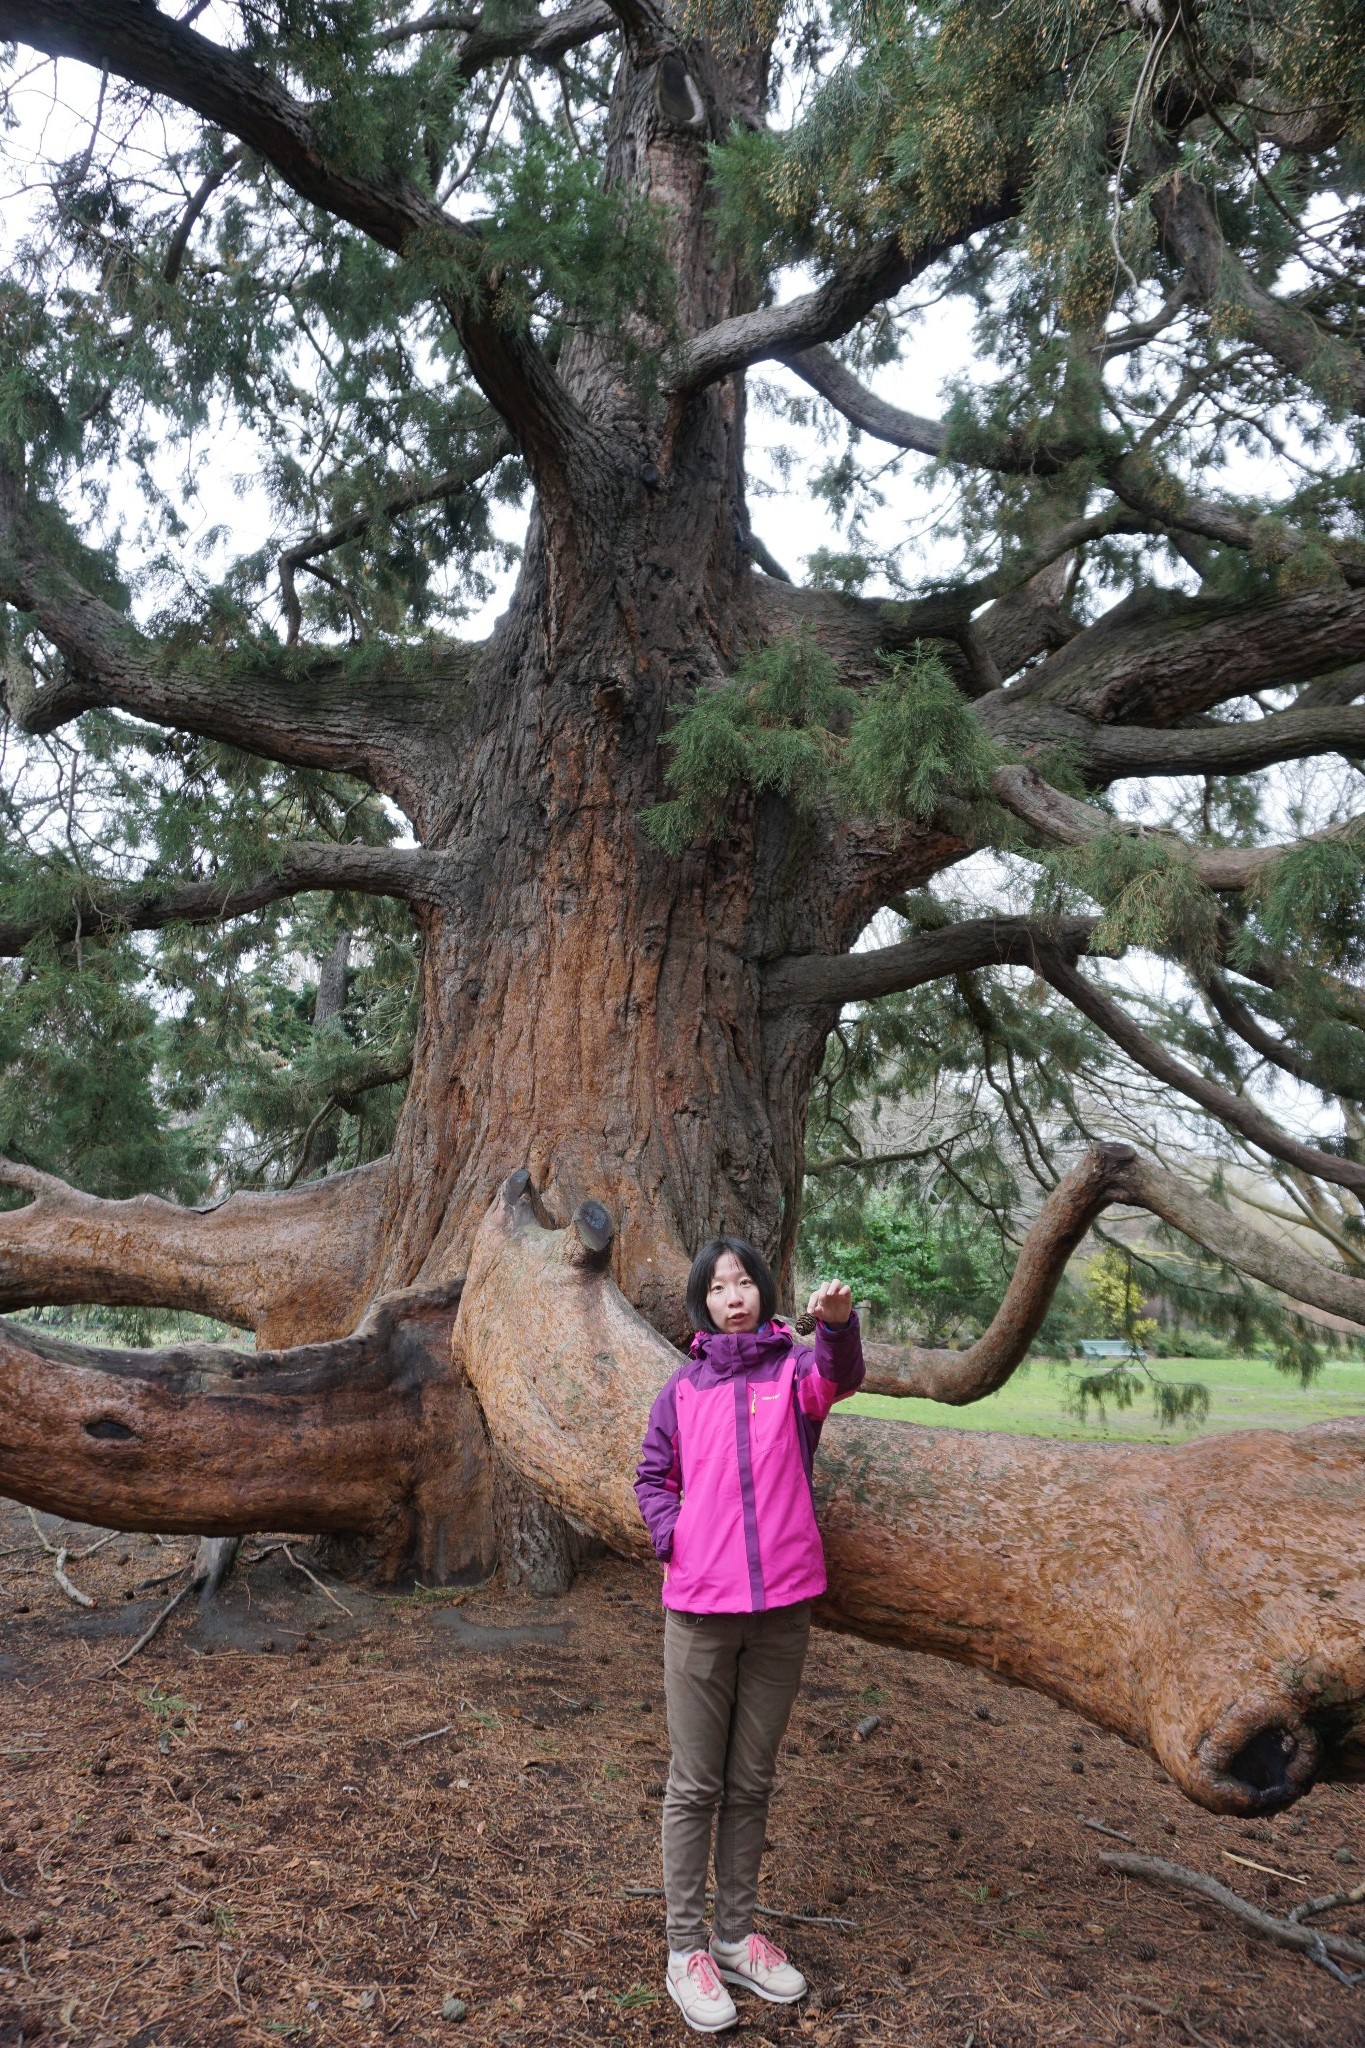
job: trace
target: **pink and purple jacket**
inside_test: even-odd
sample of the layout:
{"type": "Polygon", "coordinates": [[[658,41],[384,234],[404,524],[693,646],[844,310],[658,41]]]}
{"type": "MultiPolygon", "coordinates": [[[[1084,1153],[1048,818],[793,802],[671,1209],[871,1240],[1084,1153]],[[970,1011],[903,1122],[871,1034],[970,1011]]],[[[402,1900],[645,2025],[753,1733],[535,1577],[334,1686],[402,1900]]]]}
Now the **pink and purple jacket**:
{"type": "Polygon", "coordinates": [[[751,1612],[791,1605],[823,1594],[827,1581],[811,1486],[812,1463],[824,1421],[835,1402],[855,1392],[865,1376],[857,1314],[838,1330],[819,1324],[813,1349],[798,1343],[789,1328],[776,1321],[751,1334],[697,1332],[688,1361],[670,1378],[653,1403],[634,1487],[655,1554],[666,1563],[663,1604],[689,1613],[751,1612]]]}

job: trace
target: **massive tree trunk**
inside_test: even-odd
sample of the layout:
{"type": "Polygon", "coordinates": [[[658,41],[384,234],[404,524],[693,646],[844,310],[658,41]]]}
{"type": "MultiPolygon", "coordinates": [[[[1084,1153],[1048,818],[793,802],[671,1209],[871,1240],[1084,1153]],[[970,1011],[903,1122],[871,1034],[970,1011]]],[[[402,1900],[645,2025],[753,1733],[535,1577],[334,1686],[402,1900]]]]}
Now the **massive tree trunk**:
{"type": "MultiPolygon", "coordinates": [[[[240,652],[220,676],[142,635],[55,552],[21,466],[0,466],[0,592],[54,651],[53,679],[11,678],[10,709],[37,733],[101,704],[302,766],[359,775],[405,809],[418,848],[292,850],[235,893],[201,883],[77,903],[74,930],[212,919],[312,886],[396,893],[410,901],[426,942],[412,1078],[390,1157],[356,1173],[202,1211],[92,1200],[22,1166],[2,1170],[28,1204],[0,1220],[0,1307],[87,1300],[189,1307],[256,1330],[256,1353],[82,1351],[12,1322],[0,1327],[0,1489],[88,1521],[228,1536],[271,1525],[363,1540],[383,1577],[472,1578],[505,1561],[543,1585],[563,1581],[578,1533],[644,1555],[629,1485],[650,1396],[675,1364],[683,1271],[698,1241],[722,1229],[754,1237],[790,1285],[810,1087],[842,1001],[997,962],[1030,965],[1107,1016],[1074,967],[1092,923],[985,919],[850,961],[870,912],[971,852],[980,822],[945,805],[929,820],[890,826],[733,789],[723,828],[675,859],[640,824],[663,792],[660,744],[675,713],[753,648],[808,629],[853,689],[876,675],[878,656],[930,635],[985,729],[1016,755],[1065,754],[1084,787],[1133,773],[1228,772],[1361,740],[1349,702],[1190,732],[1183,723],[1249,688],[1308,681],[1365,654],[1363,576],[1246,600],[1144,596],[1086,632],[1063,612],[1061,564],[1094,533],[1167,530],[1121,461],[1096,469],[1121,504],[1097,524],[1066,504],[1019,569],[893,608],[797,589],[760,569],[744,494],[745,368],[780,355],[875,435],[941,453],[945,429],[880,403],[821,352],[932,262],[1018,210],[1016,167],[914,245],[890,232],[809,293],[779,305],[716,244],[709,146],[764,119],[768,54],[694,42],[650,4],[568,10],[572,36],[622,35],[603,164],[607,184],[655,200],[676,288],[675,326],[636,315],[629,336],[576,332],[554,362],[498,304],[502,272],[425,188],[330,159],[324,125],[272,75],[136,1],[0,0],[0,33],[92,63],[225,127],[299,194],[404,260],[415,255],[480,387],[530,472],[536,506],[512,607],[482,649],[294,658],[299,600],[289,584],[290,648],[240,652]]],[[[1195,1799],[1241,1813],[1287,1803],[1321,1771],[1359,1763],[1365,1715],[1365,1441],[1357,1428],[1230,1439],[1179,1450],[1104,1451],[835,1421],[818,1468],[833,1625],[969,1659],[1048,1692],[1150,1748],[1195,1799]]],[[[1117,1147],[1098,1148],[1048,1201],[996,1324],[969,1353],[878,1355],[876,1384],[959,1403],[996,1387],[1023,1357],[1067,1257],[1108,1202],[1140,1203],[1277,1287],[1365,1324],[1365,1283],[1257,1238],[1117,1147]]],[[[1275,1155],[1355,1191],[1365,1168],[1308,1148],[1132,1031],[1124,1048],[1275,1155]]],[[[998,771],[993,793],[1036,844],[1077,846],[1121,828],[1017,762],[998,771]]],[[[1246,891],[1278,848],[1191,858],[1207,890],[1246,891]]],[[[1055,474],[1077,451],[1006,444],[995,467],[1055,474]]],[[[1192,530],[1250,548],[1248,522],[1191,502],[1192,530]]],[[[511,27],[512,50],[540,50],[547,21],[511,27]]],[[[16,953],[37,928],[12,920],[0,933],[16,953]]],[[[325,534],[290,555],[293,568],[332,545],[325,534]]]]}

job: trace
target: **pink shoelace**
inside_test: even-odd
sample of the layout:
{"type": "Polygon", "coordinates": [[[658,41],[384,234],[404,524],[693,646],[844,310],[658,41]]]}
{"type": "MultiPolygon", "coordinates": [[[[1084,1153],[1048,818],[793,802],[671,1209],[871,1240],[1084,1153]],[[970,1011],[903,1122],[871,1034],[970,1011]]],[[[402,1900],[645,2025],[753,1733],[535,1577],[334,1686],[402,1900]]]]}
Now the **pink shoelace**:
{"type": "Polygon", "coordinates": [[[786,1954],[760,1934],[755,1932],[749,1937],[748,1950],[751,1965],[773,1969],[786,1965],[788,1959],[786,1954]]]}
{"type": "Polygon", "coordinates": [[[702,1994],[708,1997],[717,1997],[723,1993],[723,1985],[709,1953],[699,1949],[689,1958],[686,1968],[687,1974],[695,1979],[702,1994]]]}

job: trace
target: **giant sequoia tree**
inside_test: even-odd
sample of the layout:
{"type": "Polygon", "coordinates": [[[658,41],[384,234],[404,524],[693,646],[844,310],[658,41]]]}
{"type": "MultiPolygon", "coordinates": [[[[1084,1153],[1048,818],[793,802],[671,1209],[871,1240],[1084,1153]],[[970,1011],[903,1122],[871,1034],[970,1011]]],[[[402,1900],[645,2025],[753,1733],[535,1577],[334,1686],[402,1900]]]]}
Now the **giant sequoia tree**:
{"type": "MultiPolygon", "coordinates": [[[[874,1384],[962,1403],[1000,1384],[1023,1356],[1070,1251],[1109,1205],[1138,1204],[1257,1282],[1364,1325],[1359,825],[1290,813],[1260,770],[1336,756],[1342,788],[1365,744],[1365,538],[1351,462],[1365,391],[1361,341],[1365,64],[1347,0],[1311,0],[1289,11],[1178,0],[888,0],[887,6],[585,0],[541,15],[400,0],[0,0],[16,81],[46,56],[99,82],[77,152],[51,168],[0,302],[0,596],[5,604],[7,714],[20,735],[63,737],[96,784],[106,831],[81,844],[15,827],[4,874],[14,1001],[59,1008],[108,958],[146,962],[307,891],[408,905],[420,934],[420,999],[405,1096],[384,1155],[328,1173],[320,1111],[284,1187],[234,1194],[213,1208],[85,1193],[37,1164],[40,1147],[2,1169],[16,1203],[0,1218],[0,1303],[100,1303],[195,1309],[256,1330],[256,1353],[81,1349],[8,1322],[0,1339],[0,1487],[35,1504],[108,1524],[229,1534],[274,1525],[365,1539],[378,1570],[427,1578],[569,1545],[561,1520],[639,1548],[629,1478],[649,1396],[674,1359],[680,1277],[690,1248],[719,1224],[744,1229],[789,1271],[808,1107],[841,1008],[939,981],[1027,969],[1133,1061],[1290,1175],[1340,1251],[1321,1261],[1248,1229],[1200,1190],[1118,1144],[1094,1143],[1054,1187],[996,1318],[967,1352],[886,1352],[874,1384]],[[809,390],[815,418],[854,430],[823,486],[855,507],[865,471],[914,450],[954,489],[959,572],[889,596],[859,594],[866,561],[790,581],[755,536],[745,498],[746,378],[785,364],[809,390]],[[249,419],[286,546],[239,557],[216,584],[178,575],[168,455],[249,419]],[[940,419],[882,394],[923,402],[906,294],[973,304],[992,371],[940,419]],[[1085,955],[1161,952],[1206,1002],[1207,1028],[1173,1049],[1085,955]],[[491,495],[532,498],[511,606],[489,640],[468,645],[452,630],[490,537],[491,495]],[[928,887],[973,850],[995,848],[1036,879],[1031,902],[955,919],[928,887]],[[1334,1105],[1341,1138],[1292,1134],[1250,1073],[1268,1065],[1334,1105]],[[144,544],[132,580],[107,499],[111,478],[144,487],[144,544]],[[849,950],[879,907],[906,919],[898,943],[849,950]],[[184,819],[219,804],[222,858],[208,861],[184,819]],[[1238,496],[1226,454],[1252,445],[1264,496],[1238,496]],[[1149,792],[1146,827],[1107,792],[1138,777],[1149,792]]],[[[845,1421],[822,1451],[822,1512],[837,1625],[949,1652],[1050,1690],[1151,1748],[1196,1797],[1245,1811],[1297,1797],[1320,1770],[1359,1767],[1365,1733],[1365,1433],[1358,1426],[1207,1442],[1176,1451],[1083,1450],[845,1421]]],[[[368,1074],[347,1069],[328,1110],[408,1073],[405,1048],[368,1074]]]]}

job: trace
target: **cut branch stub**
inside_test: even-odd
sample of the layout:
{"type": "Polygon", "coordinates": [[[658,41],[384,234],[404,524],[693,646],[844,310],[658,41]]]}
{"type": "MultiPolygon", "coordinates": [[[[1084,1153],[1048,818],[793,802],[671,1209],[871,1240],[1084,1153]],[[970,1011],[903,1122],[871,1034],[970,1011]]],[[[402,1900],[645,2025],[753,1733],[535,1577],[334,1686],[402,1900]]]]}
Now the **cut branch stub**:
{"type": "Polygon", "coordinates": [[[148,1351],[87,1348],[10,1322],[0,1322],[0,1493],[56,1514],[100,1526],[225,1537],[278,1528],[307,1533],[357,1533],[374,1539],[380,1577],[395,1578],[414,1568],[425,1581],[486,1576],[493,1564],[491,1471],[482,1424],[469,1387],[447,1362],[454,1297],[413,1291],[379,1302],[352,1337],[255,1355],[202,1344],[148,1351]]]}
{"type": "MultiPolygon", "coordinates": [[[[1083,1445],[938,1429],[835,1413],[816,1464],[816,1494],[831,1581],[820,1617],[832,1626],[982,1666],[1046,1693],[1152,1751],[1188,1795],[1213,1810],[1252,1813],[1288,1805],[1320,1774],[1357,1767],[1365,1739],[1365,1422],[1213,1437],[1178,1448],[1083,1445]]],[[[584,1265],[582,1230],[551,1231],[535,1220],[526,1174],[504,1186],[476,1237],[453,1340],[501,1454],[571,1520],[627,1556],[648,1554],[631,1484],[650,1404],[680,1355],[636,1314],[606,1274],[584,1265]]]]}

